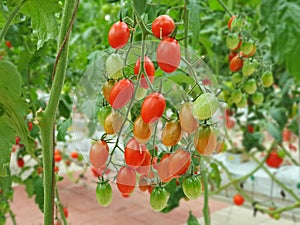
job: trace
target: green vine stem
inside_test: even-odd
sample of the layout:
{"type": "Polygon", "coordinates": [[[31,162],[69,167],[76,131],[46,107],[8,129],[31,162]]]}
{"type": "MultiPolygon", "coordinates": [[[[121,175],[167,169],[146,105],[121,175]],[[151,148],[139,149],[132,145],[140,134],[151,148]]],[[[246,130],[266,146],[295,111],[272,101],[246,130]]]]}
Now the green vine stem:
{"type": "Polygon", "coordinates": [[[24,4],[27,0],[23,0],[12,12],[8,18],[4,26],[1,31],[0,36],[0,42],[2,42],[2,39],[5,37],[8,30],[12,22],[21,9],[24,4]]]}
{"type": "Polygon", "coordinates": [[[57,204],[61,217],[62,220],[64,225],[67,225],[66,217],[64,213],[64,208],[60,200],[59,194],[57,186],[56,187],[55,191],[56,193],[56,200],[57,204]]]}
{"type": "Polygon", "coordinates": [[[15,215],[11,209],[9,210],[9,214],[13,223],[13,225],[17,225],[16,218],[15,220],[15,215]]]}
{"type": "Polygon", "coordinates": [[[234,15],[225,4],[222,0],[218,0],[219,3],[230,16],[233,16],[234,15]]]}
{"type": "Polygon", "coordinates": [[[42,145],[43,149],[44,183],[44,225],[53,225],[54,199],[54,193],[55,183],[53,173],[54,136],[56,113],[65,77],[66,69],[67,65],[68,51],[68,41],[71,30],[78,7],[79,1],[66,0],[64,5],[63,14],[58,42],[57,66],[53,67],[55,68],[54,74],[55,74],[48,104],[44,112],[40,111],[37,114],[39,124],[41,132],[42,145]]]}
{"type": "MultiPolygon", "coordinates": [[[[201,176],[203,184],[204,190],[204,203],[202,211],[203,212],[204,222],[205,225],[210,225],[210,219],[209,202],[209,193],[208,182],[207,171],[206,169],[201,172],[201,176]]],[[[201,160],[201,165],[202,169],[204,167],[202,158],[201,160]]]]}

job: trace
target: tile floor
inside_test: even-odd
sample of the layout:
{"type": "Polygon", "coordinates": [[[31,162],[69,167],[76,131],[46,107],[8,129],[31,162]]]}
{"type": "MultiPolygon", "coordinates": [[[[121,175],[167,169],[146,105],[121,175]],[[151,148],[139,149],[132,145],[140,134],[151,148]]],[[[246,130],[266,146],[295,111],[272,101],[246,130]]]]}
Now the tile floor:
{"type": "MultiPolygon", "coordinates": [[[[137,189],[133,195],[125,199],[119,194],[114,183],[112,186],[114,191],[112,204],[106,208],[99,206],[96,200],[95,195],[96,179],[92,175],[88,173],[86,182],[75,184],[66,179],[59,183],[60,196],[63,203],[68,207],[69,213],[68,221],[70,225],[147,225],[181,225],[186,223],[190,209],[199,220],[202,225],[204,225],[201,211],[203,202],[202,198],[191,201],[182,200],[179,207],[167,214],[157,213],[151,210],[149,203],[149,197],[148,193],[143,193],[137,189]]],[[[276,221],[265,215],[259,215],[253,219],[252,210],[242,207],[234,207],[231,203],[210,199],[211,225],[277,225],[281,224],[288,225],[298,224],[290,220],[283,219],[276,221]]],[[[16,215],[17,224],[24,225],[43,225],[42,215],[33,199],[28,199],[23,186],[17,186],[15,189],[14,199],[12,208],[16,215]]],[[[11,225],[13,223],[8,219],[7,225],[11,225]]]]}

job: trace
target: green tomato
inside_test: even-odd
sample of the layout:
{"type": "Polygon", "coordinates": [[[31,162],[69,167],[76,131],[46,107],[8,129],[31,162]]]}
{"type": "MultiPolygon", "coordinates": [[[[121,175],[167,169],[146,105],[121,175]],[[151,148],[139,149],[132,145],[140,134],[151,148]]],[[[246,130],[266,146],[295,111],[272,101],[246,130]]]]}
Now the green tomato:
{"type": "Polygon", "coordinates": [[[108,76],[111,79],[118,79],[122,77],[123,77],[122,70],[122,69],[124,66],[124,62],[120,55],[116,53],[110,54],[106,61],[106,68],[108,76]]]}
{"type": "Polygon", "coordinates": [[[254,61],[246,60],[248,61],[244,61],[243,67],[242,70],[243,76],[247,77],[251,75],[255,72],[256,66],[256,62],[254,61]]]}
{"type": "Polygon", "coordinates": [[[234,73],[232,76],[232,81],[233,85],[237,85],[239,83],[243,80],[243,78],[242,74],[238,73],[234,73]]]}
{"type": "Polygon", "coordinates": [[[261,79],[262,79],[262,83],[264,87],[269,87],[273,84],[274,80],[273,79],[273,75],[271,71],[268,71],[264,72],[261,79]]]}
{"type": "Polygon", "coordinates": [[[227,35],[226,42],[226,46],[230,49],[235,49],[239,46],[240,40],[240,38],[238,34],[236,33],[230,33],[227,35]]]}
{"type": "Polygon", "coordinates": [[[254,47],[254,43],[251,41],[245,41],[247,40],[243,41],[241,47],[241,52],[242,50],[243,54],[248,55],[251,53],[252,53],[254,47]]]}
{"type": "Polygon", "coordinates": [[[193,102],[193,107],[192,111],[195,117],[199,119],[200,120],[204,120],[208,119],[218,110],[219,106],[219,101],[217,97],[214,94],[210,93],[205,93],[201,95],[193,102]]]}
{"type": "Polygon", "coordinates": [[[250,79],[246,81],[244,85],[244,88],[246,92],[247,93],[251,95],[255,93],[257,89],[257,85],[255,79],[250,79]]]}
{"type": "Polygon", "coordinates": [[[240,102],[236,103],[236,106],[239,108],[244,108],[247,104],[247,98],[244,94],[240,102]]]}
{"type": "Polygon", "coordinates": [[[137,87],[136,94],[135,95],[135,99],[138,101],[142,99],[146,96],[147,92],[147,89],[145,89],[141,87],[137,87]]]}
{"type": "Polygon", "coordinates": [[[243,25],[243,19],[238,17],[237,17],[232,21],[231,26],[231,30],[234,31],[238,32],[242,30],[244,26],[243,25]]]}
{"type": "Polygon", "coordinates": [[[112,190],[111,186],[107,180],[106,182],[98,183],[96,189],[96,196],[98,203],[102,206],[107,206],[111,204],[112,200],[112,190]]]}
{"type": "Polygon", "coordinates": [[[262,104],[264,99],[264,95],[262,93],[258,92],[254,93],[252,96],[252,100],[255,105],[260,105],[262,104]]]}
{"type": "Polygon", "coordinates": [[[239,89],[235,89],[231,94],[231,99],[233,103],[237,103],[241,101],[243,96],[241,90],[239,89]]]}
{"type": "Polygon", "coordinates": [[[157,187],[159,186],[155,187],[150,196],[150,204],[153,210],[155,211],[159,211],[163,210],[166,206],[168,201],[169,194],[168,193],[164,187],[157,187]]]}
{"type": "Polygon", "coordinates": [[[278,156],[283,159],[285,157],[286,153],[284,150],[281,149],[277,151],[278,156]]]}
{"type": "Polygon", "coordinates": [[[196,199],[201,195],[202,189],[202,185],[199,176],[192,176],[185,179],[184,180],[182,184],[183,191],[186,196],[190,199],[196,199]]]}
{"type": "Polygon", "coordinates": [[[112,110],[110,106],[103,106],[105,107],[101,107],[98,112],[97,117],[99,122],[102,127],[104,126],[105,121],[106,117],[110,114],[112,110]]]}

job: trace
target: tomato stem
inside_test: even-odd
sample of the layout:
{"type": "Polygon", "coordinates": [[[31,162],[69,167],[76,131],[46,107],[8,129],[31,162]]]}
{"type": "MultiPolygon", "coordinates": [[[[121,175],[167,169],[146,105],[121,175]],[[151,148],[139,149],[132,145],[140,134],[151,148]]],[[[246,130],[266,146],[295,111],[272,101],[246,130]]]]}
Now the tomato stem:
{"type": "MultiPolygon", "coordinates": [[[[206,169],[202,171],[201,176],[204,188],[204,204],[202,210],[204,218],[204,223],[205,225],[209,225],[211,224],[210,221],[209,204],[209,195],[208,182],[207,173],[206,169]]],[[[201,168],[204,168],[203,161],[201,158],[201,168]]]]}
{"type": "Polygon", "coordinates": [[[233,16],[234,15],[225,4],[222,0],[218,0],[219,3],[230,16],[233,16]]]}

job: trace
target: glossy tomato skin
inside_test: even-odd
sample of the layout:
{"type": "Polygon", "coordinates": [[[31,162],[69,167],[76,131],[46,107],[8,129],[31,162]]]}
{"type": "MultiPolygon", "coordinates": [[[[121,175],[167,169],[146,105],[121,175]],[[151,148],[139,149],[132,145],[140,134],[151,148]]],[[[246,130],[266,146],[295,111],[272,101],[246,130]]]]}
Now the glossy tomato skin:
{"type": "Polygon", "coordinates": [[[237,195],[234,195],[233,200],[234,204],[238,206],[239,206],[243,205],[245,200],[243,196],[239,194],[235,194],[237,195]]]}
{"type": "Polygon", "coordinates": [[[173,175],[169,173],[169,166],[171,158],[171,154],[168,153],[163,156],[158,165],[158,170],[157,168],[158,174],[158,175],[161,181],[166,183],[172,180],[173,179],[173,175]]]}
{"type": "Polygon", "coordinates": [[[180,111],[179,112],[179,118],[181,129],[187,133],[190,134],[195,132],[199,126],[199,124],[192,112],[192,104],[189,102],[185,102],[181,107],[180,111]]]}
{"type": "Polygon", "coordinates": [[[117,21],[119,22],[114,23],[110,29],[108,36],[108,40],[111,47],[117,49],[119,49],[125,46],[127,43],[129,39],[130,35],[130,31],[127,24],[122,21],[117,21]]]}
{"type": "Polygon", "coordinates": [[[103,168],[106,164],[109,154],[109,148],[106,142],[102,140],[99,140],[93,144],[90,150],[89,157],[90,157],[90,161],[93,167],[97,168],[95,169],[103,168]]]}
{"type": "MultiPolygon", "coordinates": [[[[147,56],[145,56],[144,59],[144,70],[146,71],[146,75],[148,76],[150,83],[153,83],[154,79],[155,72],[155,68],[153,63],[149,57],[147,56]]],[[[149,88],[147,81],[143,72],[140,79],[140,84],[142,88],[147,89],[149,88]]],[[[134,67],[134,74],[137,75],[139,74],[141,67],[141,62],[140,57],[139,57],[134,67]]]]}
{"type": "Polygon", "coordinates": [[[116,111],[112,111],[105,119],[104,124],[104,131],[108,134],[112,135],[118,133],[120,131],[123,121],[122,115],[116,111]]]}
{"type": "Polygon", "coordinates": [[[140,166],[143,162],[146,156],[148,150],[147,149],[145,144],[140,144],[135,138],[131,138],[128,142],[125,147],[124,156],[126,164],[131,167],[136,168],[140,166]]]}
{"type": "Polygon", "coordinates": [[[109,97],[112,90],[115,84],[115,81],[113,80],[109,80],[105,82],[102,88],[102,92],[107,102],[109,102],[109,97]]]}
{"type": "Polygon", "coordinates": [[[143,120],[141,116],[138,116],[135,121],[134,123],[133,130],[133,134],[136,139],[139,143],[145,143],[151,138],[153,126],[151,125],[153,124],[145,123],[143,120]]]}
{"type": "Polygon", "coordinates": [[[201,195],[202,189],[202,185],[199,176],[192,176],[185,178],[183,181],[182,186],[184,194],[190,199],[196,199],[201,195]]]}
{"type": "Polygon", "coordinates": [[[164,209],[166,207],[169,195],[165,188],[157,186],[157,187],[154,188],[150,196],[150,204],[151,206],[154,211],[160,211],[164,209]]]}
{"type": "Polygon", "coordinates": [[[231,51],[230,52],[228,56],[229,63],[237,54],[237,52],[231,51]]]}
{"type": "Polygon", "coordinates": [[[195,147],[199,154],[207,156],[211,155],[216,149],[217,145],[217,137],[212,127],[207,126],[209,127],[200,127],[196,133],[195,132],[194,141],[195,147]]]}
{"type": "Polygon", "coordinates": [[[111,186],[107,180],[106,182],[98,183],[96,189],[96,198],[98,202],[101,206],[107,206],[111,204],[112,200],[112,190],[111,186]]]}
{"type": "Polygon", "coordinates": [[[141,110],[141,114],[142,118],[145,123],[153,123],[157,121],[163,114],[165,110],[166,106],[166,102],[164,96],[160,93],[156,92],[148,95],[144,100],[142,104],[141,110]]]}
{"type": "Polygon", "coordinates": [[[134,169],[130,167],[122,167],[118,172],[116,180],[117,185],[118,189],[122,194],[122,195],[129,196],[130,193],[134,190],[136,182],[136,173],[134,169]]]}
{"type": "Polygon", "coordinates": [[[270,153],[267,159],[266,158],[266,163],[269,167],[274,168],[279,168],[283,161],[283,157],[282,159],[278,154],[277,151],[274,151],[270,152],[270,153]]]}
{"type": "Polygon", "coordinates": [[[243,66],[243,60],[240,56],[236,55],[235,58],[234,56],[230,62],[230,66],[229,64],[230,69],[232,72],[236,72],[240,70],[243,66]]]}
{"type": "Polygon", "coordinates": [[[128,79],[122,79],[115,84],[110,93],[109,100],[110,105],[115,109],[120,109],[126,105],[127,104],[128,104],[132,97],[134,92],[134,86],[132,82],[128,79]]]}
{"type": "Polygon", "coordinates": [[[185,174],[189,167],[191,163],[191,155],[189,152],[182,149],[178,149],[170,156],[169,167],[169,172],[172,176],[176,176],[185,174]]]}
{"type": "Polygon", "coordinates": [[[170,16],[166,15],[161,15],[154,20],[152,24],[152,31],[154,36],[160,39],[167,37],[173,32],[175,28],[175,24],[173,20],[170,16]]]}
{"type": "Polygon", "coordinates": [[[162,40],[158,46],[156,53],[156,59],[159,66],[163,71],[167,73],[171,73],[175,71],[178,67],[180,63],[181,59],[181,55],[180,46],[177,40],[173,38],[169,37],[162,40]]]}
{"type": "Polygon", "coordinates": [[[231,30],[231,25],[233,21],[236,17],[234,14],[229,20],[227,26],[228,24],[228,29],[231,30]]]}
{"type": "Polygon", "coordinates": [[[165,126],[162,131],[161,141],[165,146],[170,147],[175,145],[180,141],[181,137],[181,127],[179,121],[170,121],[165,124],[165,126]]]}

